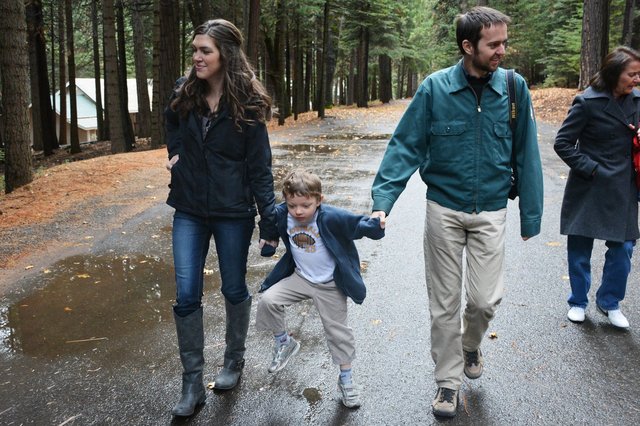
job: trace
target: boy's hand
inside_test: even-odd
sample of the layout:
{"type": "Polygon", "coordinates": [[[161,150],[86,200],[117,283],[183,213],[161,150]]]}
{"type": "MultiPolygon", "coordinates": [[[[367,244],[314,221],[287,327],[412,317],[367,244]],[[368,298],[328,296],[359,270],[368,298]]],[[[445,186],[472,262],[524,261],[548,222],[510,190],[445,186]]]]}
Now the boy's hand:
{"type": "Polygon", "coordinates": [[[268,241],[261,239],[260,238],[259,243],[259,247],[261,250],[261,256],[266,257],[270,257],[274,255],[276,250],[277,245],[278,247],[278,242],[277,240],[273,241],[268,241]]]}
{"type": "Polygon", "coordinates": [[[377,217],[378,218],[380,219],[380,226],[383,230],[385,228],[386,224],[386,213],[383,211],[374,211],[371,216],[373,218],[377,217]]]}

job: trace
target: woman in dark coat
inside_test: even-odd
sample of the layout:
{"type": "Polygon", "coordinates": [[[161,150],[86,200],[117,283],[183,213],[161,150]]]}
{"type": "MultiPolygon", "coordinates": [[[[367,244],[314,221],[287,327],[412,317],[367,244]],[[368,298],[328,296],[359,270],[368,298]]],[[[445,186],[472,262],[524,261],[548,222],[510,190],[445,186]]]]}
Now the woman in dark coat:
{"type": "Polygon", "coordinates": [[[177,294],[173,310],[183,371],[182,378],[182,397],[171,413],[178,416],[188,416],[207,399],[203,382],[204,342],[202,298],[203,292],[203,272],[211,238],[215,241],[226,311],[225,351],[223,368],[215,379],[215,389],[230,389],[236,386],[244,365],[245,342],[250,318],[251,299],[245,280],[248,251],[258,211],[261,246],[266,241],[277,246],[278,234],[275,224],[275,199],[271,166],[271,152],[265,122],[270,116],[270,99],[256,78],[241,47],[242,36],[239,30],[228,21],[218,19],[205,22],[195,30],[192,42],[192,67],[186,77],[181,79],[165,112],[168,155],[167,167],[171,172],[170,192],[166,203],[175,208],[172,235],[177,294]]]}
{"type": "Polygon", "coordinates": [[[596,307],[607,316],[612,325],[621,328],[629,328],[629,323],[620,310],[619,303],[624,298],[635,240],[639,237],[637,189],[632,159],[633,140],[640,117],[640,92],[636,87],[640,81],[640,54],[632,49],[619,46],[606,57],[602,67],[590,82],[590,87],[582,94],[576,96],[568,115],[557,134],[554,147],[556,152],[570,168],[562,205],[561,218],[561,234],[567,235],[568,263],[571,292],[568,302],[570,306],[567,319],[579,323],[584,321],[591,281],[591,256],[594,239],[604,240],[607,248],[601,284],[596,294],[596,307]]]}

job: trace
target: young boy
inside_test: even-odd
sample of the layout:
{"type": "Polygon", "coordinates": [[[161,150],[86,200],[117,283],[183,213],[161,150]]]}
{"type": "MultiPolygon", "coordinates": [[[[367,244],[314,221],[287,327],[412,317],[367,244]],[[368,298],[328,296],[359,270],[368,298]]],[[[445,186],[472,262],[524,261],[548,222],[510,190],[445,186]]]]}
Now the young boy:
{"type": "Polygon", "coordinates": [[[342,402],[346,407],[355,408],[361,405],[358,386],[353,383],[351,364],[355,356],[355,341],[352,329],[347,324],[347,296],[360,305],[366,296],[366,289],[360,273],[360,260],[353,240],[365,237],[378,240],[384,236],[379,219],[357,215],[330,205],[322,205],[323,197],[319,176],[302,170],[294,170],[288,174],[284,181],[282,190],[285,201],[276,207],[277,228],[287,251],[259,289],[262,295],[258,304],[256,322],[258,329],[272,332],[275,339],[272,362],[267,371],[274,373],[283,369],[300,348],[300,343],[288,334],[285,323],[285,307],[306,299],[312,299],[322,321],[328,345],[333,361],[340,366],[338,385],[342,402]]]}

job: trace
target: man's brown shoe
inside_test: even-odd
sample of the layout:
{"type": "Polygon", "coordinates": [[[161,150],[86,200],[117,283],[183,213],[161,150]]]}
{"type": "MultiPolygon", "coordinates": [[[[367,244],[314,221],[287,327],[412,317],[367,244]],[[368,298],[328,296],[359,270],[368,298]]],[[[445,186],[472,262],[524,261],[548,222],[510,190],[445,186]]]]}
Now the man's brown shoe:
{"type": "Polygon", "coordinates": [[[436,396],[432,403],[432,411],[435,416],[448,417],[455,417],[457,412],[458,398],[458,390],[456,390],[440,387],[437,392],[436,396]]]}
{"type": "Polygon", "coordinates": [[[463,350],[464,362],[464,374],[470,379],[476,379],[480,377],[483,372],[483,367],[484,361],[480,347],[477,350],[469,352],[463,350]]]}

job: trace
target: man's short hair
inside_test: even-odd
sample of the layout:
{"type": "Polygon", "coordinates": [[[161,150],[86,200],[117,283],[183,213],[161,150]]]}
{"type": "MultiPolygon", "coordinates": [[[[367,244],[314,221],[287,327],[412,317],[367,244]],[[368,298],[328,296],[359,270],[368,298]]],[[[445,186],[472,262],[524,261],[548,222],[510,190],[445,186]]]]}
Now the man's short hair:
{"type": "Polygon", "coordinates": [[[322,195],[322,186],[320,178],[316,175],[303,169],[294,169],[285,178],[283,182],[282,192],[285,199],[288,197],[300,196],[307,197],[314,197],[319,201],[321,201],[322,195]]]}
{"type": "Polygon", "coordinates": [[[456,39],[460,52],[464,55],[466,54],[463,48],[462,44],[464,40],[468,40],[475,49],[481,37],[481,32],[483,28],[489,28],[494,25],[499,24],[503,24],[508,25],[511,21],[510,17],[492,8],[481,6],[477,6],[464,13],[457,16],[455,20],[456,30],[456,39]]]}

